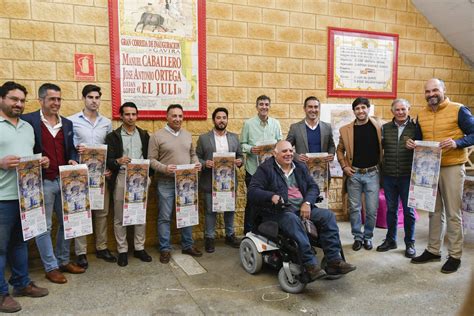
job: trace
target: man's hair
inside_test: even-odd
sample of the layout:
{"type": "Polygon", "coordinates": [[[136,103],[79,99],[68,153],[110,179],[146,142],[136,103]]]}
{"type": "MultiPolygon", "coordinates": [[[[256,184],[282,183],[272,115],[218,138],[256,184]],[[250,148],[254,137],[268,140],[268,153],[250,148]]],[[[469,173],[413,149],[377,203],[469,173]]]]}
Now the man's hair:
{"type": "Polygon", "coordinates": [[[404,105],[408,109],[410,108],[410,104],[406,99],[400,98],[399,99],[395,99],[392,103],[391,106],[391,110],[393,111],[396,104],[400,103],[404,105]]]}
{"type": "Polygon", "coordinates": [[[22,91],[25,95],[26,98],[27,92],[26,88],[22,85],[13,81],[7,81],[1,86],[0,87],[0,97],[4,98],[8,93],[10,91],[15,90],[17,89],[22,91]]]}
{"type": "Polygon", "coordinates": [[[136,105],[134,104],[136,103],[130,102],[125,102],[125,103],[121,105],[120,110],[119,108],[120,115],[123,115],[124,113],[124,108],[128,107],[133,108],[137,109],[136,110],[137,116],[138,114],[138,109],[136,105]]]}
{"type": "Polygon", "coordinates": [[[167,113],[168,114],[170,110],[178,108],[179,109],[184,112],[183,107],[179,104],[170,104],[167,109],[166,111],[167,113]]]}
{"type": "Polygon", "coordinates": [[[259,102],[260,101],[264,100],[268,100],[270,104],[271,102],[271,101],[270,97],[269,97],[265,95],[259,95],[261,96],[257,97],[256,102],[256,106],[258,106],[259,102]]]}
{"type": "Polygon", "coordinates": [[[91,92],[98,92],[99,96],[103,95],[102,94],[101,89],[100,87],[96,85],[89,84],[85,86],[84,86],[82,91],[82,95],[84,98],[91,92]]]}
{"type": "Polygon", "coordinates": [[[363,97],[359,97],[355,99],[352,104],[352,109],[354,110],[356,106],[360,104],[365,104],[369,109],[370,107],[370,103],[369,99],[363,97]]]}
{"type": "Polygon", "coordinates": [[[305,108],[307,106],[307,102],[310,101],[317,101],[320,105],[320,101],[317,97],[313,96],[311,96],[307,97],[304,101],[304,106],[305,108]]]}
{"type": "Polygon", "coordinates": [[[228,118],[228,110],[226,108],[222,107],[219,107],[215,109],[212,114],[212,120],[214,121],[215,118],[218,112],[224,112],[228,118]]]}
{"type": "Polygon", "coordinates": [[[434,78],[432,79],[438,80],[443,88],[446,89],[446,86],[444,80],[443,80],[439,78],[434,78]]]}
{"type": "Polygon", "coordinates": [[[61,90],[59,86],[52,83],[43,83],[38,90],[38,97],[42,99],[43,99],[46,97],[47,93],[48,90],[52,90],[54,91],[61,92],[61,90]]]}

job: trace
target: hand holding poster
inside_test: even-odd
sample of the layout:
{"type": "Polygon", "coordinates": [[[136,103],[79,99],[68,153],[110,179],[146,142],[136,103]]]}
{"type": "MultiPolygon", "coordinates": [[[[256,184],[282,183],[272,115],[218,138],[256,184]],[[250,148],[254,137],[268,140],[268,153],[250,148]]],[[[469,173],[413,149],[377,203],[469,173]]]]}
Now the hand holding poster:
{"type": "Polygon", "coordinates": [[[328,208],[329,204],[328,193],[329,187],[329,183],[328,164],[325,159],[328,155],[328,153],[306,153],[306,155],[309,159],[306,163],[308,167],[310,174],[313,178],[318,186],[320,191],[320,195],[324,200],[316,205],[319,207],[324,208],[328,208]]]}
{"type": "Polygon", "coordinates": [[[91,202],[91,209],[99,210],[104,208],[105,182],[105,178],[104,174],[106,167],[107,145],[85,145],[85,148],[83,152],[80,156],[80,163],[86,164],[88,168],[89,172],[89,191],[91,202]]]}
{"type": "Polygon", "coordinates": [[[260,152],[258,155],[257,160],[259,165],[265,161],[267,159],[273,156],[273,152],[275,145],[277,142],[274,140],[270,140],[266,141],[258,141],[255,146],[260,152]]]}
{"type": "Polygon", "coordinates": [[[63,212],[64,230],[65,239],[69,239],[87,235],[92,233],[92,223],[89,192],[89,178],[87,164],[78,164],[74,165],[59,166],[62,203],[63,212]]]}
{"type": "Polygon", "coordinates": [[[25,241],[35,237],[47,231],[47,227],[45,215],[41,167],[40,161],[42,156],[41,154],[37,154],[29,157],[22,157],[18,166],[16,169],[17,174],[19,202],[23,237],[25,241]]]}
{"type": "Polygon", "coordinates": [[[178,165],[175,174],[176,218],[177,228],[181,228],[199,224],[198,207],[198,173],[195,168],[195,164],[188,164],[186,165],[178,165]]]}
{"type": "Polygon", "coordinates": [[[131,161],[126,168],[124,200],[123,215],[123,226],[146,224],[146,218],[147,196],[149,184],[149,172],[150,160],[146,159],[131,159],[131,161]]]}
{"type": "Polygon", "coordinates": [[[235,152],[227,152],[225,153],[213,153],[213,160],[214,162],[213,173],[212,192],[213,212],[235,211],[235,152]]]}
{"type": "Polygon", "coordinates": [[[408,206],[427,211],[434,212],[436,200],[441,158],[441,149],[439,146],[439,142],[425,141],[415,141],[416,146],[414,151],[408,201],[408,206]]]}

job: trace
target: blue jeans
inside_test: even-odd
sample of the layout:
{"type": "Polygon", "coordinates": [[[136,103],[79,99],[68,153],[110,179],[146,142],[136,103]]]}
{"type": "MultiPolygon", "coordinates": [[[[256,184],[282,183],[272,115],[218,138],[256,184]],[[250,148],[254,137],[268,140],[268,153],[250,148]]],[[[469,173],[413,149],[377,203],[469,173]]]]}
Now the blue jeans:
{"type": "Polygon", "coordinates": [[[379,202],[379,171],[373,171],[365,174],[359,173],[355,173],[352,177],[348,177],[347,182],[347,188],[351,226],[354,239],[359,241],[372,239],[376,220],[376,214],[379,202]],[[364,232],[362,232],[361,209],[362,192],[365,194],[365,219],[364,232]]]}
{"type": "MultiPolygon", "coordinates": [[[[160,251],[171,251],[170,237],[171,233],[170,228],[172,214],[175,208],[175,184],[174,179],[159,179],[157,187],[158,201],[159,212],[158,215],[158,234],[160,246],[160,251]]],[[[183,250],[191,248],[194,243],[192,236],[192,226],[181,228],[181,242],[183,250]]]]}
{"type": "Polygon", "coordinates": [[[44,200],[47,226],[47,231],[44,233],[36,237],[36,243],[46,272],[48,272],[58,268],[58,266],[69,264],[70,254],[70,240],[64,240],[64,234],[61,195],[59,183],[59,178],[52,181],[45,179],[43,183],[44,200]],[[52,218],[53,210],[54,210],[58,224],[58,228],[56,238],[56,245],[55,252],[53,249],[51,236],[52,218]]]}
{"type": "Polygon", "coordinates": [[[8,294],[8,284],[5,280],[5,269],[8,263],[12,274],[9,283],[15,288],[20,289],[26,287],[31,281],[28,275],[28,252],[27,243],[23,240],[21,223],[20,218],[19,204],[18,200],[13,200],[9,201],[0,201],[0,269],[1,273],[0,286],[0,296],[8,294]]]}
{"type": "Polygon", "coordinates": [[[403,207],[404,218],[405,244],[414,243],[415,241],[414,237],[415,233],[415,214],[414,209],[407,206],[408,200],[410,180],[410,176],[393,177],[391,176],[383,176],[383,185],[387,208],[387,225],[388,229],[386,237],[387,240],[396,241],[397,239],[398,213],[399,198],[401,199],[403,207]]]}
{"type": "MultiPolygon", "coordinates": [[[[204,193],[206,207],[205,220],[205,238],[215,238],[215,228],[217,213],[212,211],[212,193],[204,193]]],[[[234,233],[234,229],[233,224],[235,211],[228,211],[223,213],[224,218],[225,230],[226,236],[232,236],[234,233]]]]}

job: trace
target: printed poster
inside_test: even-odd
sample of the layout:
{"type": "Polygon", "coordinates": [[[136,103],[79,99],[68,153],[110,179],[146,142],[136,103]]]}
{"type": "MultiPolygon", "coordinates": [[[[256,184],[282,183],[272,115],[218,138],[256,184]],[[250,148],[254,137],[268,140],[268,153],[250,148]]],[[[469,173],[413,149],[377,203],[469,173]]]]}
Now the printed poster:
{"type": "Polygon", "coordinates": [[[306,155],[309,159],[306,163],[308,167],[310,174],[318,186],[320,191],[320,195],[323,199],[323,201],[317,204],[318,207],[323,208],[329,208],[329,198],[328,194],[329,190],[329,177],[328,164],[324,159],[330,154],[326,153],[306,153],[306,155]]]}
{"type": "Polygon", "coordinates": [[[259,165],[269,158],[273,156],[273,151],[277,142],[276,140],[269,140],[265,141],[257,141],[255,147],[259,149],[260,149],[260,153],[257,157],[258,166],[259,165]]]}
{"type": "Polygon", "coordinates": [[[104,173],[106,169],[107,145],[87,145],[86,143],[84,151],[80,156],[80,163],[86,164],[88,168],[89,172],[89,192],[91,203],[91,210],[102,210],[104,207],[105,185],[105,178],[104,173]]]}
{"type": "Polygon", "coordinates": [[[149,174],[150,160],[146,159],[131,159],[131,162],[126,167],[125,185],[123,215],[123,226],[146,224],[146,212],[149,181],[149,174]]]}
{"type": "Polygon", "coordinates": [[[90,204],[89,189],[89,178],[87,164],[78,164],[76,165],[71,165],[59,166],[60,178],[60,183],[62,202],[63,211],[64,231],[65,239],[71,239],[90,234],[93,232],[92,227],[92,220],[90,204]]]}
{"type": "Polygon", "coordinates": [[[465,240],[469,240],[474,242],[474,176],[467,176],[465,179],[463,191],[462,205],[463,231],[464,229],[465,240]]]}
{"type": "Polygon", "coordinates": [[[25,241],[35,237],[47,231],[47,226],[45,214],[43,189],[42,182],[42,172],[40,163],[42,155],[39,154],[27,157],[22,157],[18,166],[16,169],[17,175],[19,201],[23,238],[25,241]]]}
{"type": "Polygon", "coordinates": [[[199,224],[198,205],[198,173],[195,169],[195,164],[187,164],[185,165],[178,165],[175,174],[176,218],[177,228],[192,226],[199,224]]]}
{"type": "Polygon", "coordinates": [[[213,155],[214,166],[213,170],[212,193],[213,212],[235,211],[236,181],[235,162],[236,152],[216,153],[216,151],[213,155]]]}
{"type": "Polygon", "coordinates": [[[435,207],[441,160],[441,149],[439,146],[439,142],[425,141],[415,141],[417,147],[414,149],[408,201],[408,206],[411,207],[431,212],[434,212],[435,207]]]}

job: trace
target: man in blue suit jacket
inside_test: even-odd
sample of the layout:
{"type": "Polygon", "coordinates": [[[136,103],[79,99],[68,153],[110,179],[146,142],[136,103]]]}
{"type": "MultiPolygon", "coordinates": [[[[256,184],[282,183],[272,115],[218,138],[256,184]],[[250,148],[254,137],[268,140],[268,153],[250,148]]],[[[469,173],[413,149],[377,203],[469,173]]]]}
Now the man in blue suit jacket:
{"type": "Polygon", "coordinates": [[[54,283],[66,283],[67,279],[61,272],[78,273],[84,273],[84,269],[70,262],[70,241],[64,239],[61,194],[59,180],[59,166],[69,164],[77,164],[78,157],[73,142],[73,126],[71,121],[59,115],[59,110],[61,106],[61,91],[58,86],[50,83],[45,83],[39,88],[38,95],[41,109],[25,115],[21,118],[31,124],[35,135],[34,153],[46,156],[50,159],[49,168],[43,169],[43,186],[47,226],[47,232],[36,237],[36,242],[46,273],[46,278],[54,283]],[[54,252],[51,237],[52,216],[53,208],[59,224],[56,241],[56,248],[54,252]]]}

